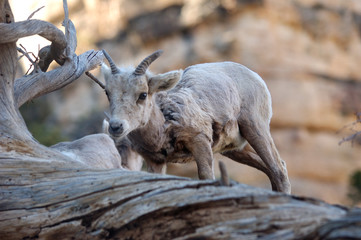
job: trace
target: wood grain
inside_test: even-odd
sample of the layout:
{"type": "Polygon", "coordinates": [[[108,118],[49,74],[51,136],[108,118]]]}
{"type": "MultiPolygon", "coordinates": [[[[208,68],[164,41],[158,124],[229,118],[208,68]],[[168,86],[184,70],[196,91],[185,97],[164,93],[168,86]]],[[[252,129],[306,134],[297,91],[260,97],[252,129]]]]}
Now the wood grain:
{"type": "MultiPolygon", "coordinates": [[[[8,161],[1,161],[0,197],[0,236],[17,239],[26,238],[56,239],[56,235],[60,233],[64,236],[70,236],[76,239],[96,238],[125,239],[188,239],[192,238],[211,239],[252,239],[262,237],[269,239],[292,239],[313,236],[317,233],[324,235],[325,230],[334,229],[332,222],[343,221],[351,212],[347,208],[330,205],[319,200],[297,197],[251,187],[233,182],[230,186],[223,186],[219,181],[199,181],[178,177],[120,170],[108,170],[74,169],[45,162],[40,168],[18,168],[16,172],[8,161]]],[[[360,213],[356,212],[357,219],[352,223],[360,224],[360,213]]]]}

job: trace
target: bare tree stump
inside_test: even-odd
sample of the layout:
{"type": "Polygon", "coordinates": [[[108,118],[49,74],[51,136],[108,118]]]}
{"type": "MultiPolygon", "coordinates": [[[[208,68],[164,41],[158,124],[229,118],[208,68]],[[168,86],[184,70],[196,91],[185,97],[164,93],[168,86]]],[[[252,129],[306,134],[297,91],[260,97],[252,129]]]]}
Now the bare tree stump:
{"type": "Polygon", "coordinates": [[[318,200],[292,196],[229,182],[225,170],[223,181],[197,181],[178,177],[127,171],[123,169],[108,169],[120,166],[120,160],[113,143],[107,136],[102,134],[89,136],[71,143],[61,143],[49,148],[38,143],[28,130],[18,108],[27,101],[63,87],[102,62],[103,57],[101,52],[92,50],[78,56],[74,53],[76,46],[75,26],[67,18],[66,0],[64,3],[66,32],[65,36],[51,24],[37,20],[31,20],[15,23],[8,0],[0,0],[0,211],[0,239],[212,239],[356,239],[361,239],[361,217],[360,210],[330,205],[318,200]],[[15,80],[17,61],[16,43],[17,38],[38,34],[52,41],[51,46],[44,50],[40,70],[32,74],[15,80]],[[61,66],[49,72],[45,72],[52,59],[58,62],[61,66]],[[103,153],[95,146],[102,145],[103,153]]]}

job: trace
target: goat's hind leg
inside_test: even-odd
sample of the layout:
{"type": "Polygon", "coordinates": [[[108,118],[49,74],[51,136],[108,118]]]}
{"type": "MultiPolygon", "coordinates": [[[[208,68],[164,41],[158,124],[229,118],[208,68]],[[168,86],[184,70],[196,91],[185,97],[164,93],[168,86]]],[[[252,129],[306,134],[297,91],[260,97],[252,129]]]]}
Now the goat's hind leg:
{"type": "Polygon", "coordinates": [[[257,154],[250,146],[248,143],[243,149],[238,149],[225,152],[222,152],[221,154],[239,163],[241,163],[257,169],[263,172],[267,175],[268,175],[268,169],[262,160],[257,154]]]}
{"type": "Polygon", "coordinates": [[[291,186],[289,180],[285,162],[281,158],[277,150],[273,140],[271,136],[269,127],[268,123],[264,122],[258,118],[259,119],[252,119],[248,116],[238,119],[241,136],[242,135],[253,148],[262,160],[263,164],[258,163],[253,167],[259,166],[261,171],[265,172],[269,178],[272,186],[272,190],[291,194],[291,186]]]}

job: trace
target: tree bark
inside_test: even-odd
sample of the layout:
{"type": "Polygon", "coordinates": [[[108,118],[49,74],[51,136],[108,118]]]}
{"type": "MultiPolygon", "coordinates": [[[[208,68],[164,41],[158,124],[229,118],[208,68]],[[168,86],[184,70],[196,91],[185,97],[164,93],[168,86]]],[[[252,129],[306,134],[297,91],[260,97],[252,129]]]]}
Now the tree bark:
{"type": "MultiPolygon", "coordinates": [[[[102,62],[103,56],[101,52],[92,50],[78,56],[74,53],[76,48],[76,34],[74,25],[65,16],[66,36],[50,24],[42,21],[32,20],[15,23],[8,1],[0,0],[0,211],[0,239],[199,239],[334,239],[338,238],[361,239],[361,215],[359,210],[330,205],[315,199],[303,198],[251,187],[228,181],[224,176],[221,181],[198,181],[185,178],[128,171],[120,168],[120,158],[111,139],[103,134],[89,136],[70,143],[60,143],[50,148],[41,145],[32,137],[18,109],[25,102],[61,88],[75,80],[83,73],[90,70],[102,62]],[[45,52],[43,70],[15,80],[17,63],[16,40],[20,37],[33,35],[37,33],[53,42],[45,52]],[[44,72],[52,60],[57,61],[61,66],[49,72],[44,72]]],[[[67,14],[66,0],[64,10],[67,14]]]]}
{"type": "Polygon", "coordinates": [[[287,195],[234,183],[230,186],[223,186],[217,181],[197,181],[186,178],[120,170],[98,170],[59,166],[56,162],[27,157],[29,158],[2,158],[0,162],[1,175],[0,180],[1,187],[0,197],[0,235],[5,239],[123,239],[252,239],[260,238],[267,239],[330,239],[334,236],[360,238],[361,214],[356,210],[351,210],[344,207],[330,205],[318,200],[287,195]]]}
{"type": "Polygon", "coordinates": [[[69,19],[66,31],[67,39],[61,31],[51,24],[43,21],[35,20],[29,20],[15,23],[8,0],[0,0],[0,7],[0,85],[0,152],[7,152],[14,151],[23,155],[30,155],[36,157],[45,157],[59,159],[66,161],[75,161],[54,149],[49,149],[38,143],[32,136],[28,130],[24,121],[18,109],[22,104],[36,97],[43,95],[61,88],[74,81],[83,73],[92,69],[101,63],[103,58],[102,52],[92,50],[78,56],[74,53],[76,48],[76,32],[74,26],[69,19]],[[54,70],[49,72],[41,72],[15,80],[15,73],[18,64],[16,42],[18,38],[38,34],[52,41],[48,54],[45,58],[49,57],[64,65],[54,70]]]}

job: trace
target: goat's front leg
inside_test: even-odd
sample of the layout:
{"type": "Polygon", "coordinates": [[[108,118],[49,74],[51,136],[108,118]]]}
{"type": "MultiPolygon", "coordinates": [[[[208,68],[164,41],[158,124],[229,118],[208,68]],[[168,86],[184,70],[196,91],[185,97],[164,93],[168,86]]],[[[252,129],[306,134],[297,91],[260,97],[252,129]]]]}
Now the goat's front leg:
{"type": "Polygon", "coordinates": [[[215,179],[214,172],[214,164],[213,153],[211,148],[211,144],[207,138],[203,135],[199,134],[186,143],[186,145],[187,149],[191,152],[196,162],[198,170],[198,175],[199,179],[215,179]]]}

